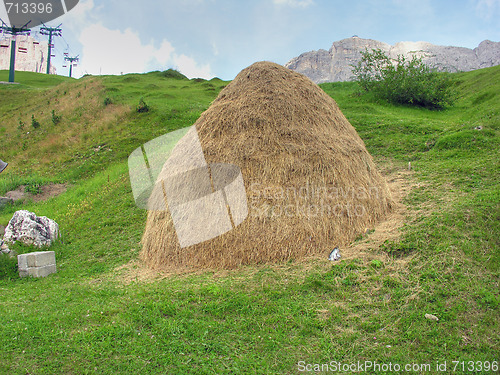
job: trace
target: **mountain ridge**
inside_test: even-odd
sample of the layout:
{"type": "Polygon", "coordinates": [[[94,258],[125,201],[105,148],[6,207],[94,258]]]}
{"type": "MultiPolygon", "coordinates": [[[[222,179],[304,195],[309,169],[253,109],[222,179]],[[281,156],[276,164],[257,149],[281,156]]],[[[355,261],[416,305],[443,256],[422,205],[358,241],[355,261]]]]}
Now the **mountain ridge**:
{"type": "Polygon", "coordinates": [[[461,71],[469,71],[493,66],[500,65],[500,42],[495,42],[488,40],[484,40],[474,49],[463,47],[435,45],[425,41],[411,42],[399,42],[392,45],[372,39],[365,39],[354,36],[333,43],[329,50],[321,49],[303,53],[287,62],[285,67],[305,75],[316,83],[347,81],[351,79],[352,75],[351,65],[356,65],[361,58],[361,52],[367,49],[380,49],[392,58],[396,58],[399,54],[409,58],[414,55],[423,59],[424,63],[440,71],[456,72],[461,71]]]}

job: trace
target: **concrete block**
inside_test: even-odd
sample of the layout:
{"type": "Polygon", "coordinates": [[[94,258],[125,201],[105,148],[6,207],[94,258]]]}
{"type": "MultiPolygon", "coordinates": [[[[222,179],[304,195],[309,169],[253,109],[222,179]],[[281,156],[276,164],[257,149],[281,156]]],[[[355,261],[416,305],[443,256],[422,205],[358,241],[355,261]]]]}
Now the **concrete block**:
{"type": "Polygon", "coordinates": [[[39,267],[29,267],[28,270],[28,274],[32,276],[33,277],[45,277],[49,275],[49,274],[56,273],[56,265],[54,264],[55,265],[50,265],[39,267]]]}
{"type": "Polygon", "coordinates": [[[27,268],[25,269],[19,269],[19,276],[21,277],[25,277],[30,276],[30,275],[27,268]]]}
{"type": "Polygon", "coordinates": [[[18,268],[19,270],[23,269],[24,270],[28,268],[27,261],[27,255],[29,254],[20,254],[22,255],[18,255],[18,268]]]}
{"type": "Polygon", "coordinates": [[[56,268],[55,251],[45,251],[43,252],[36,252],[25,254],[18,255],[18,268],[20,277],[32,276],[33,277],[45,277],[52,273],[56,273],[56,268]]]}
{"type": "Polygon", "coordinates": [[[2,208],[8,205],[10,205],[14,203],[15,202],[11,199],[7,197],[0,197],[0,208],[2,208]]]}
{"type": "Polygon", "coordinates": [[[46,251],[42,252],[36,252],[27,254],[27,263],[28,267],[41,267],[49,265],[54,265],[56,264],[55,257],[55,252],[53,251],[46,251]]]}
{"type": "Polygon", "coordinates": [[[56,264],[55,255],[55,251],[46,251],[42,252],[36,252],[18,255],[18,267],[21,268],[35,267],[39,267],[56,264]]]}

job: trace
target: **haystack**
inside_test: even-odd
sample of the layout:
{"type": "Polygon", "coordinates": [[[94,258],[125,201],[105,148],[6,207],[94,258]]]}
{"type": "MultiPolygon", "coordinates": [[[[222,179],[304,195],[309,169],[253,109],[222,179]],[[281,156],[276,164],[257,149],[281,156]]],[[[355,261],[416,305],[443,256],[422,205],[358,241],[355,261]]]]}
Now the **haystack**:
{"type": "Polygon", "coordinates": [[[241,71],[201,116],[195,124],[207,163],[228,163],[241,168],[247,198],[248,216],[240,225],[218,237],[181,249],[169,211],[149,211],[142,243],[141,259],[152,268],[192,267],[197,268],[232,268],[242,265],[280,262],[318,255],[326,258],[333,248],[345,246],[385,217],[391,210],[392,200],[386,183],[378,171],[362,140],[344,116],[335,101],[306,77],[274,63],[258,62],[241,71]]]}

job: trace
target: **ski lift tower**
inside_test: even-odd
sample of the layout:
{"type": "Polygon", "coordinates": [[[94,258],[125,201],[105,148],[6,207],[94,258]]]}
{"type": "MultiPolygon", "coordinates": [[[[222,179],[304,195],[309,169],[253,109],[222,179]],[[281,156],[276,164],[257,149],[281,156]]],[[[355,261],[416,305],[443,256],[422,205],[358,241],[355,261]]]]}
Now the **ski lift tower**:
{"type": "MultiPolygon", "coordinates": [[[[70,79],[72,76],[72,70],[74,63],[75,63],[79,61],[79,57],[78,56],[72,57],[67,56],[67,54],[64,55],[66,55],[64,59],[64,60],[69,62],[69,75],[70,79]]],[[[75,65],[76,67],[76,64],[75,65]]]]}
{"type": "Polygon", "coordinates": [[[46,74],[50,74],[50,66],[51,60],[52,54],[51,56],[51,51],[53,47],[52,40],[53,36],[62,36],[62,29],[59,27],[63,24],[61,24],[56,27],[48,27],[44,25],[40,29],[40,34],[49,36],[48,48],[47,65],[47,69],[46,74]]]}
{"type": "Polygon", "coordinates": [[[0,33],[4,33],[12,36],[11,45],[10,67],[9,74],[9,82],[12,83],[14,82],[15,74],[15,67],[16,45],[16,35],[30,35],[30,29],[27,28],[27,25],[32,21],[29,21],[24,25],[20,27],[14,27],[16,26],[9,27],[0,19],[2,25],[0,28],[0,33]]]}

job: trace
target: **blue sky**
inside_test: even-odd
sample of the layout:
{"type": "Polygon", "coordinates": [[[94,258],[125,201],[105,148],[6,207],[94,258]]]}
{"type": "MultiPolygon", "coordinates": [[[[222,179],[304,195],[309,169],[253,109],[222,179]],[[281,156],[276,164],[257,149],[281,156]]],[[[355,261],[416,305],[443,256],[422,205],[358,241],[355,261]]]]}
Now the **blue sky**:
{"type": "Polygon", "coordinates": [[[49,24],[55,26],[62,22],[63,36],[55,41],[59,74],[65,74],[65,69],[60,66],[61,54],[66,51],[81,58],[75,74],[115,74],[176,68],[189,77],[233,79],[240,70],[256,61],[267,60],[283,64],[301,53],[322,48],[328,50],[333,42],[354,35],[393,44],[400,41],[426,41],[436,44],[475,48],[484,38],[500,42],[500,0],[445,0],[441,1],[423,0],[255,0],[251,1],[225,0],[140,0],[81,0],[75,9],[49,24]]]}

